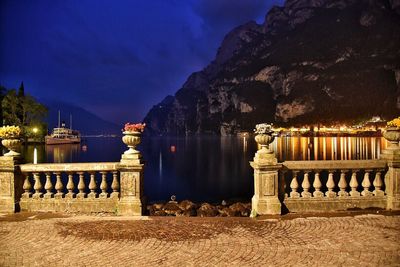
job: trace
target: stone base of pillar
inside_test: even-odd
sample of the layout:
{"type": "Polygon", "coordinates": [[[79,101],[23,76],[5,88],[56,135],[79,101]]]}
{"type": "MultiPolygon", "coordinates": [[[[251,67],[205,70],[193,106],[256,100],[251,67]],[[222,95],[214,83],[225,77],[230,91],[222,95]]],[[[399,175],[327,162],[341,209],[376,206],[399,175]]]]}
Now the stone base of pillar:
{"type": "Polygon", "coordinates": [[[14,157],[2,156],[0,159],[0,213],[14,213],[16,210],[16,205],[22,193],[22,185],[23,181],[18,174],[16,166],[18,163],[19,158],[14,157]]]}
{"type": "Polygon", "coordinates": [[[253,196],[252,201],[252,208],[257,214],[258,215],[280,215],[281,213],[281,204],[280,200],[276,197],[270,197],[261,199],[257,198],[259,197],[253,196]]]}
{"type": "Polygon", "coordinates": [[[385,183],[387,199],[387,205],[386,210],[400,210],[400,147],[397,145],[390,145],[387,149],[383,150],[379,158],[386,161],[389,168],[385,176],[385,183]]]}
{"type": "Polygon", "coordinates": [[[400,197],[392,197],[388,196],[387,199],[387,208],[385,209],[390,210],[400,210],[400,197]]]}
{"type": "Polygon", "coordinates": [[[142,203],[140,199],[136,199],[130,200],[124,199],[126,200],[120,200],[120,202],[118,204],[118,215],[133,216],[140,216],[142,215],[143,207],[142,203]]]}
{"type": "Polygon", "coordinates": [[[3,197],[5,198],[0,198],[0,213],[14,213],[15,211],[15,202],[13,198],[9,197],[3,197]]]}

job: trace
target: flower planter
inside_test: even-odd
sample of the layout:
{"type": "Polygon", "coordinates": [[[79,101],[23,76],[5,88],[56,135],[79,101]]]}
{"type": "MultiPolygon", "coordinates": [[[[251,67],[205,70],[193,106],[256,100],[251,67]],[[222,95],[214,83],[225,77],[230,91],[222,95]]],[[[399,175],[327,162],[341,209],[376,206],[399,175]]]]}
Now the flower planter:
{"type": "Polygon", "coordinates": [[[400,136],[400,128],[394,127],[387,127],[382,133],[384,138],[390,142],[389,146],[393,147],[397,147],[399,146],[400,136]]]}
{"type": "Polygon", "coordinates": [[[255,141],[261,146],[261,150],[265,150],[270,151],[269,146],[273,141],[275,137],[270,134],[257,134],[255,137],[255,141]]]}
{"type": "Polygon", "coordinates": [[[125,135],[122,137],[122,141],[130,148],[128,150],[123,153],[127,155],[139,154],[139,151],[135,149],[137,145],[141,142],[141,132],[124,131],[123,134],[125,135]]]}
{"type": "Polygon", "coordinates": [[[256,125],[255,134],[256,132],[255,140],[261,147],[260,152],[263,153],[273,153],[273,152],[269,147],[269,145],[273,142],[274,138],[273,133],[272,126],[273,125],[265,123],[261,123],[263,124],[258,124],[256,125]]]}
{"type": "Polygon", "coordinates": [[[11,138],[9,139],[4,139],[1,141],[2,145],[8,149],[9,151],[9,152],[4,154],[4,156],[20,156],[20,152],[19,154],[16,150],[18,150],[21,144],[21,140],[17,138],[11,138]]]}

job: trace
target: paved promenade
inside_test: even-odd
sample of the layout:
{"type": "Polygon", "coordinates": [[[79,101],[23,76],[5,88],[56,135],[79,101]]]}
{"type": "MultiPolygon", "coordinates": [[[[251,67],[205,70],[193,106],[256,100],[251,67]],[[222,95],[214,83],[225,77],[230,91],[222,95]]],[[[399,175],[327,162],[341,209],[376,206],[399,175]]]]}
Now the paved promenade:
{"type": "Polygon", "coordinates": [[[248,218],[215,218],[145,217],[138,219],[123,217],[99,216],[66,216],[36,213],[21,213],[13,215],[0,215],[0,266],[190,266],[400,266],[400,215],[388,216],[377,214],[369,214],[339,217],[299,217],[263,218],[256,220],[248,218]]]}

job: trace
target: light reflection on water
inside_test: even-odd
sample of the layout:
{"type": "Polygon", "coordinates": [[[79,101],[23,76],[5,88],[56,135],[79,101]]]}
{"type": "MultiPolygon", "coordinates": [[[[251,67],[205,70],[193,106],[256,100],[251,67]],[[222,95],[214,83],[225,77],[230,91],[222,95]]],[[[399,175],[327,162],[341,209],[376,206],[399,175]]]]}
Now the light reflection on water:
{"type": "MultiPolygon", "coordinates": [[[[205,136],[203,137],[182,137],[144,138],[138,148],[142,152],[145,163],[145,194],[149,201],[169,200],[171,195],[176,195],[178,200],[189,199],[196,201],[218,201],[235,198],[250,200],[253,193],[253,171],[248,163],[253,159],[257,146],[253,137],[223,137],[205,136]]],[[[279,161],[291,160],[372,159],[378,158],[382,149],[387,148],[387,142],[384,138],[374,137],[321,137],[317,138],[301,137],[278,137],[273,141],[272,146],[277,155],[279,161]]],[[[127,149],[120,138],[89,138],[81,144],[48,146],[36,145],[38,163],[47,162],[92,162],[119,161],[122,153],[127,149]],[[81,146],[86,145],[86,150],[81,146]]],[[[25,148],[25,158],[27,162],[33,162],[34,146],[30,145],[25,148]]]]}
{"type": "Polygon", "coordinates": [[[279,161],[292,160],[346,160],[369,159],[375,159],[379,158],[382,149],[387,148],[387,142],[384,138],[378,137],[279,137],[275,139],[272,145],[279,161]]]}

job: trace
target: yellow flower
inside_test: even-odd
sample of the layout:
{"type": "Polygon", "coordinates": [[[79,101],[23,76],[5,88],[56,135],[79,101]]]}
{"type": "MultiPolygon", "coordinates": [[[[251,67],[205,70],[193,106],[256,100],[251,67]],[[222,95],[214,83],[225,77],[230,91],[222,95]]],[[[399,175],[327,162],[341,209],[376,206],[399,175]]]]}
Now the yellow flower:
{"type": "Polygon", "coordinates": [[[395,127],[400,128],[400,117],[399,117],[397,118],[396,118],[388,122],[387,121],[387,126],[391,127],[395,127]]]}
{"type": "Polygon", "coordinates": [[[9,125],[1,127],[0,128],[0,138],[5,139],[12,138],[16,138],[20,137],[22,132],[20,127],[18,126],[7,126],[9,125]]]}

